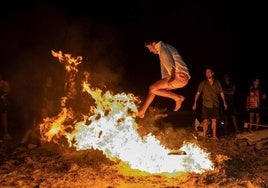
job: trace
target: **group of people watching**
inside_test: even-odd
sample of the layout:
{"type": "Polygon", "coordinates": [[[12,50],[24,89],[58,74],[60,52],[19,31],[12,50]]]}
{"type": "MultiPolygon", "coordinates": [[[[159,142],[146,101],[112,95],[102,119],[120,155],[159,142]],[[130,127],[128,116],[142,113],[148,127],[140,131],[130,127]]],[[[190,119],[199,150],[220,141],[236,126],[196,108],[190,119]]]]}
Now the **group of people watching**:
{"type": "MultiPolygon", "coordinates": [[[[236,134],[240,133],[240,130],[237,119],[238,110],[237,106],[239,103],[236,84],[229,74],[224,74],[222,80],[215,79],[213,70],[210,68],[206,68],[206,79],[202,81],[199,85],[195,96],[194,103],[192,109],[197,111],[197,102],[201,93],[202,93],[202,115],[203,137],[206,138],[209,123],[211,123],[212,133],[212,138],[217,140],[217,126],[220,120],[224,125],[224,132],[227,133],[232,129],[234,130],[236,134]]],[[[252,131],[254,126],[257,131],[261,122],[261,111],[263,108],[262,104],[266,98],[266,94],[260,86],[260,77],[255,77],[252,81],[252,83],[246,92],[245,100],[239,105],[245,104],[245,108],[246,112],[243,119],[245,123],[250,126],[246,127],[250,131],[252,131]]]]}

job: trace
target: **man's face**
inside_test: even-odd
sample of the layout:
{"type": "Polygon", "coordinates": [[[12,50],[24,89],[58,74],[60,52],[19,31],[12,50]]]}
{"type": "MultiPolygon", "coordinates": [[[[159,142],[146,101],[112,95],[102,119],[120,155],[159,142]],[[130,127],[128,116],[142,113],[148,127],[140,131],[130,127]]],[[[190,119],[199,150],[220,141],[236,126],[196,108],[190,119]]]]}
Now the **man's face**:
{"type": "Polygon", "coordinates": [[[230,81],[230,77],[228,75],[224,75],[224,81],[227,83],[231,82],[230,81]]]}
{"type": "Polygon", "coordinates": [[[213,77],[214,72],[210,69],[206,69],[206,75],[207,79],[209,79],[213,77]]]}
{"type": "Polygon", "coordinates": [[[155,47],[155,43],[150,44],[144,46],[152,53],[157,54],[157,51],[155,47]]]}

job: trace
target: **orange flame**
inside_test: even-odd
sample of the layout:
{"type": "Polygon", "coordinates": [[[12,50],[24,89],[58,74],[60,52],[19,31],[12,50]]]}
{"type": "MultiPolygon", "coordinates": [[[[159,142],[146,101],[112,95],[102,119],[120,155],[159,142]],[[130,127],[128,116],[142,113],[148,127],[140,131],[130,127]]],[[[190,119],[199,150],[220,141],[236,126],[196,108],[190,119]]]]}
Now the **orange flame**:
{"type": "MultiPolygon", "coordinates": [[[[45,142],[52,142],[59,143],[59,139],[63,137],[67,140],[69,147],[73,147],[78,150],[96,149],[102,151],[104,155],[111,159],[118,159],[127,164],[132,168],[151,173],[165,173],[190,172],[201,173],[205,171],[214,169],[213,163],[209,159],[209,153],[207,153],[196,145],[192,143],[184,143],[180,150],[185,152],[185,155],[169,155],[170,150],[161,144],[151,133],[142,137],[138,134],[137,129],[138,125],[135,121],[137,110],[136,104],[140,102],[138,97],[132,94],[120,93],[114,94],[110,91],[103,92],[100,88],[91,89],[89,84],[84,82],[83,85],[83,92],[87,92],[95,102],[91,107],[91,113],[85,115],[83,120],[79,121],[76,120],[71,109],[63,105],[62,112],[57,116],[46,120],[40,125],[41,140],[45,142]]],[[[73,58],[69,55],[63,55],[62,52],[57,53],[52,51],[52,54],[62,62],[71,61],[70,63],[65,63],[65,66],[73,65],[65,69],[68,70],[77,70],[72,66],[76,66],[81,63],[82,58],[73,58]]]]}

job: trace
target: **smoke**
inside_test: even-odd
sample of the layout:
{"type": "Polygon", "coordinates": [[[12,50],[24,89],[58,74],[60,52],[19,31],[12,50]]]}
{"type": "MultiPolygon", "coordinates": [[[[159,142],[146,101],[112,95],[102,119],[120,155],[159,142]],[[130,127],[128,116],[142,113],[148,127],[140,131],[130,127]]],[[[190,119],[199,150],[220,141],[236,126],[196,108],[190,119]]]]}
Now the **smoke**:
{"type": "MultiPolygon", "coordinates": [[[[2,63],[1,68],[12,86],[13,109],[10,109],[13,116],[17,116],[23,123],[25,127],[31,127],[36,115],[40,113],[40,104],[42,93],[42,87],[47,76],[52,76],[56,83],[61,87],[64,80],[64,67],[51,54],[51,50],[60,51],[66,54],[70,54],[73,56],[83,56],[83,61],[79,69],[85,69],[92,73],[96,86],[103,86],[108,89],[119,91],[125,74],[124,65],[125,59],[121,44],[121,40],[116,25],[98,21],[88,16],[84,16],[70,12],[67,12],[59,6],[54,6],[48,3],[37,3],[27,9],[11,12],[3,19],[3,28],[0,34],[0,38],[4,47],[1,51],[2,63]]],[[[59,88],[59,93],[63,89],[59,88]]]]}

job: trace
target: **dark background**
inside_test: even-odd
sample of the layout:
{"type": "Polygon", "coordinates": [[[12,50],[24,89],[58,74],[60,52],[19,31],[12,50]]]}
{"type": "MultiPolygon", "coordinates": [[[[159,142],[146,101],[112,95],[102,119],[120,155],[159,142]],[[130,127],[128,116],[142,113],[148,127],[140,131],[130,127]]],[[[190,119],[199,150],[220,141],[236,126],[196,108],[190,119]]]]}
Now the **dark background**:
{"type": "MultiPolygon", "coordinates": [[[[0,38],[1,44],[1,70],[7,80],[11,83],[14,109],[21,116],[32,116],[37,108],[40,98],[41,86],[46,76],[51,74],[60,84],[64,78],[64,68],[51,54],[51,50],[58,51],[76,56],[83,56],[83,62],[79,68],[88,70],[93,73],[96,82],[105,82],[107,88],[119,92],[130,92],[142,98],[146,96],[148,85],[160,78],[160,68],[158,62],[158,57],[148,52],[144,45],[144,38],[153,36],[176,47],[187,64],[192,77],[189,84],[185,88],[174,91],[187,96],[182,109],[191,109],[198,83],[205,78],[205,67],[212,67],[215,71],[216,78],[221,79],[224,73],[230,73],[237,84],[238,92],[238,105],[243,109],[246,95],[253,78],[258,75],[261,79],[261,84],[267,91],[266,46],[266,13],[264,3],[249,1],[245,2],[225,1],[200,1],[196,0],[180,1],[117,1],[67,1],[10,1],[1,6],[0,20],[1,24],[0,38]]],[[[154,105],[166,106],[172,111],[174,102],[166,99],[156,99],[154,105]]]]}

